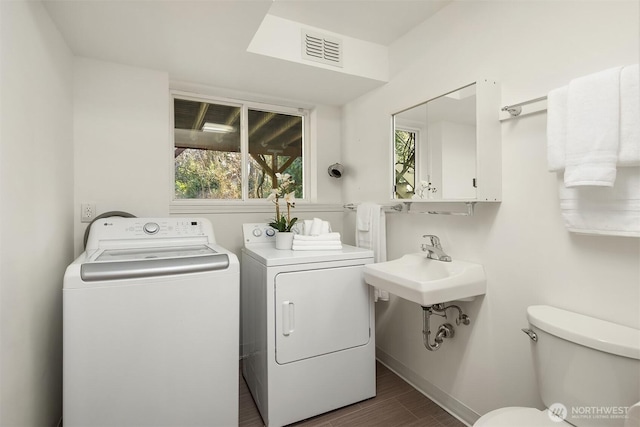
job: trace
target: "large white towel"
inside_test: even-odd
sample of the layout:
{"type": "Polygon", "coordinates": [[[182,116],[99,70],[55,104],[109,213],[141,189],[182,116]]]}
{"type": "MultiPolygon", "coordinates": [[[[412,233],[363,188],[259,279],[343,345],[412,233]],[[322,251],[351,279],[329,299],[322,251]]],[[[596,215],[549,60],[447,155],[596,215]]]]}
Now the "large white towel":
{"type": "MultiPolygon", "coordinates": [[[[384,211],[381,205],[367,202],[361,203],[357,206],[356,219],[356,230],[355,234],[356,246],[373,250],[375,262],[382,262],[386,261],[386,220],[384,211]]],[[[375,301],[381,300],[385,301],[389,301],[389,295],[387,291],[375,288],[374,291],[374,297],[375,301]]]]}
{"type": "Polygon", "coordinates": [[[547,149],[548,171],[562,171],[565,167],[565,151],[567,127],[567,102],[568,86],[563,86],[549,92],[547,98],[547,149]]]}
{"type": "MultiPolygon", "coordinates": [[[[616,163],[617,167],[640,166],[640,66],[636,64],[623,67],[620,76],[620,122],[618,155],[616,163]]],[[[565,156],[567,137],[567,105],[568,85],[553,90],[548,93],[547,108],[547,149],[548,171],[564,171],[566,165],[565,156]]]]}
{"type": "Polygon", "coordinates": [[[548,93],[547,144],[548,170],[557,172],[562,216],[566,226],[572,232],[592,234],[640,237],[640,162],[640,67],[636,64],[621,69],[616,87],[616,68],[572,81],[568,87],[554,90],[548,93]],[[571,139],[576,136],[585,142],[583,153],[576,153],[576,145],[570,154],[569,147],[578,141],[571,139]],[[573,103],[569,102],[573,91],[577,87],[580,91],[573,93],[573,103]],[[586,122],[579,127],[579,116],[586,122]],[[586,141],[591,137],[591,145],[586,141]],[[614,156],[614,147],[618,148],[614,156]]]}
{"type": "Polygon", "coordinates": [[[640,167],[626,167],[618,169],[618,175],[614,187],[586,187],[566,188],[563,181],[562,174],[558,174],[559,191],[561,212],[567,229],[573,232],[589,234],[640,237],[640,167]]]}
{"type": "Polygon", "coordinates": [[[640,166],[640,66],[636,63],[635,65],[623,67],[620,78],[620,143],[618,155],[618,166],[640,166]]]}
{"type": "Polygon", "coordinates": [[[620,121],[620,78],[621,66],[574,79],[569,83],[567,105],[567,125],[566,162],[564,181],[566,187],[587,186],[601,186],[612,187],[616,178],[616,164],[618,156],[620,121]]]}

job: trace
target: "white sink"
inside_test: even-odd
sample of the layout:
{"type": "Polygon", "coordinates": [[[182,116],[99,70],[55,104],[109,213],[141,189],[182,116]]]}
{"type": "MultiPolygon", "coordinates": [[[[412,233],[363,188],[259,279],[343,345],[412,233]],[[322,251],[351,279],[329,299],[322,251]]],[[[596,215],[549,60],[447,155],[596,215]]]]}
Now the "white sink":
{"type": "Polygon", "coordinates": [[[424,306],[458,300],[469,300],[486,293],[486,281],[483,266],[479,264],[457,260],[445,262],[427,258],[426,253],[412,253],[392,261],[364,265],[364,279],[368,284],[387,291],[400,297],[424,306]]]}

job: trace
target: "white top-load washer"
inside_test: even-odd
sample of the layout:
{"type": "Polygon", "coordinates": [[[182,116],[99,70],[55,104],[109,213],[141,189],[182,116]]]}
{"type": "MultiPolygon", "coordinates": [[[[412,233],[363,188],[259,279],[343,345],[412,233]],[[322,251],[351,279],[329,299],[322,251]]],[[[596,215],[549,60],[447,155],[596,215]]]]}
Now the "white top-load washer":
{"type": "Polygon", "coordinates": [[[129,218],[112,217],[99,220],[92,225],[86,249],[65,271],[63,294],[63,419],[65,427],[116,426],[232,426],[238,423],[239,264],[236,255],[216,244],[211,222],[200,218],[129,218]]]}
{"type": "Polygon", "coordinates": [[[275,230],[265,224],[243,224],[244,246],[242,253],[242,288],[243,374],[266,426],[282,426],[376,396],[374,312],[372,290],[363,280],[363,265],[373,262],[373,251],[346,245],[340,250],[296,251],[275,249],[275,230]]]}

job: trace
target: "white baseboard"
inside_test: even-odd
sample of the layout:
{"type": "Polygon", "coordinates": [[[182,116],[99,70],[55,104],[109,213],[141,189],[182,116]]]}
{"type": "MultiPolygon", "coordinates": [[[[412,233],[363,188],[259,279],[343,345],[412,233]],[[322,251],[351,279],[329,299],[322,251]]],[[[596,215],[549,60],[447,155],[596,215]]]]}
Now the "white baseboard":
{"type": "Polygon", "coordinates": [[[468,426],[472,426],[480,417],[480,415],[459,401],[420,376],[415,372],[388,354],[376,347],[376,356],[377,360],[394,372],[417,390],[426,396],[463,423],[468,426]]]}

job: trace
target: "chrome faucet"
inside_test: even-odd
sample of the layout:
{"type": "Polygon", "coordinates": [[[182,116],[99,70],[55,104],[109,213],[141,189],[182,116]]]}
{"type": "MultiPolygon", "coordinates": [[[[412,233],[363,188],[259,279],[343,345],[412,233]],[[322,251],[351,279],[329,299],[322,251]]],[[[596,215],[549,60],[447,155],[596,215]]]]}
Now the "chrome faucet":
{"type": "Polygon", "coordinates": [[[441,245],[440,241],[438,237],[434,235],[423,235],[423,238],[429,238],[429,244],[425,243],[421,244],[421,248],[423,252],[428,252],[427,258],[441,261],[446,262],[450,262],[452,261],[451,257],[444,252],[441,245]]]}

